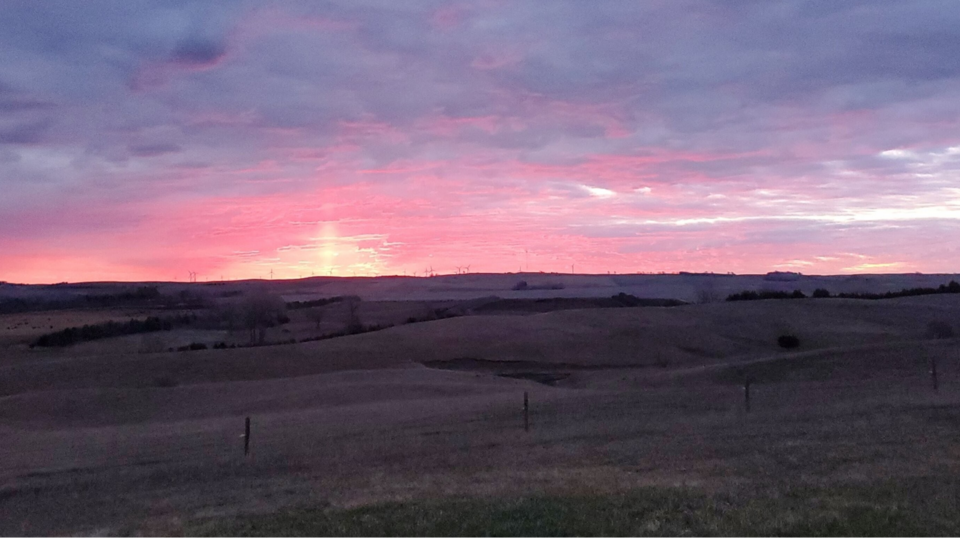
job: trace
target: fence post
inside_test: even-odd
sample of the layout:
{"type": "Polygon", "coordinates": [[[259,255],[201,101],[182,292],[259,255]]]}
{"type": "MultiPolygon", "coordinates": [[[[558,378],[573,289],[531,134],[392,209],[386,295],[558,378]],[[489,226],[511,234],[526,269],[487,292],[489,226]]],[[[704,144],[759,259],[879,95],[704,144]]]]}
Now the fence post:
{"type": "Polygon", "coordinates": [[[250,417],[246,417],[245,421],[244,444],[244,454],[245,456],[249,454],[250,439],[251,429],[251,421],[250,417]]]}
{"type": "Polygon", "coordinates": [[[529,432],[529,400],[528,393],[526,390],[524,393],[523,411],[524,413],[524,428],[525,432],[529,432]]]}
{"type": "Polygon", "coordinates": [[[750,387],[752,382],[750,378],[746,377],[744,384],[744,388],[745,410],[746,412],[750,412],[751,408],[750,393],[750,387]]]}
{"type": "Polygon", "coordinates": [[[937,364],[935,356],[931,361],[931,368],[930,372],[934,392],[938,392],[938,383],[937,364]]]}

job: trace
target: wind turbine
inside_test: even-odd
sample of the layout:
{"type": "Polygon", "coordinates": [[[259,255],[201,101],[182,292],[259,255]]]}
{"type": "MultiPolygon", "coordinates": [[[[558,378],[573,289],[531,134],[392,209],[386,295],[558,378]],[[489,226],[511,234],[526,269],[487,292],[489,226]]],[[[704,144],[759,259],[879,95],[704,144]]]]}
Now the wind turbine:
{"type": "Polygon", "coordinates": [[[462,267],[460,266],[456,266],[457,271],[457,275],[461,274],[461,271],[462,267]]]}

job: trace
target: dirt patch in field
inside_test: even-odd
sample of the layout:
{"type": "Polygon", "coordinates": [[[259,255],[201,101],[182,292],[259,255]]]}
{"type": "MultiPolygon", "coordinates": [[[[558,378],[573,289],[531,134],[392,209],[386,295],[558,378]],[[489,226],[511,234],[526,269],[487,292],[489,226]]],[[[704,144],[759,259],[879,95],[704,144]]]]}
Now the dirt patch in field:
{"type": "Polygon", "coordinates": [[[649,367],[641,364],[627,365],[598,364],[586,365],[558,362],[512,361],[508,360],[502,361],[471,358],[457,358],[448,360],[438,360],[421,362],[425,367],[436,369],[490,373],[501,377],[530,380],[542,384],[553,386],[568,379],[576,372],[611,370],[636,369],[649,367]]]}
{"type": "Polygon", "coordinates": [[[473,312],[486,314],[501,313],[542,313],[565,310],[602,308],[643,307],[671,307],[685,304],[675,299],[660,298],[632,298],[632,304],[625,303],[614,296],[609,298],[593,298],[585,297],[563,298],[516,298],[496,299],[473,308],[473,312]]]}

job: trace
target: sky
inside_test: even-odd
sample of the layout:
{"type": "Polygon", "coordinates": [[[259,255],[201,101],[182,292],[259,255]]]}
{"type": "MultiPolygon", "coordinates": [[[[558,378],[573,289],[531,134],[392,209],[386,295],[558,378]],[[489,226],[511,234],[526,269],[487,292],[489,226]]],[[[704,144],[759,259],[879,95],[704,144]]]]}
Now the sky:
{"type": "Polygon", "coordinates": [[[960,272],[960,6],[956,1],[863,1],[472,1],[214,2],[1,0],[0,5],[0,280],[21,283],[110,280],[203,280],[341,275],[411,275],[525,271],[603,273],[702,271],[752,273],[778,270],[820,274],[960,272]]]}

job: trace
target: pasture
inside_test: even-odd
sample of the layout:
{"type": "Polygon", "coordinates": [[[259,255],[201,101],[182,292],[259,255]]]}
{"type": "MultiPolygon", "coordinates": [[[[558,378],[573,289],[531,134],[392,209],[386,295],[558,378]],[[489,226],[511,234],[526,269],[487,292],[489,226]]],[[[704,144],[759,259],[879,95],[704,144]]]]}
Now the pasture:
{"type": "MultiPolygon", "coordinates": [[[[768,300],[665,307],[580,308],[541,312],[540,307],[468,311],[454,318],[404,322],[456,304],[438,300],[364,300],[359,311],[366,324],[397,324],[382,330],[321,340],[219,350],[138,352],[138,336],[122,336],[52,350],[26,347],[41,329],[128,315],[132,312],[67,311],[4,315],[0,372],[0,533],[7,535],[238,534],[660,535],[665,534],[957,534],[960,530],[960,348],[957,338],[936,339],[929,334],[930,321],[945,321],[960,332],[960,294],[872,301],[841,299],[768,300]],[[776,344],[783,334],[797,335],[801,346],[787,351],[776,344]],[[244,419],[251,417],[250,454],[243,452],[244,419]],[[524,430],[523,393],[529,396],[529,430],[524,430]],[[743,384],[751,381],[749,412],[743,384]],[[937,364],[936,391],[930,371],[937,364]]],[[[274,337],[311,338],[318,324],[292,310],[289,322],[269,330],[274,337]]],[[[345,322],[343,308],[333,303],[319,325],[332,332],[345,322]]],[[[224,339],[192,329],[177,329],[166,339],[224,339]]]]}

